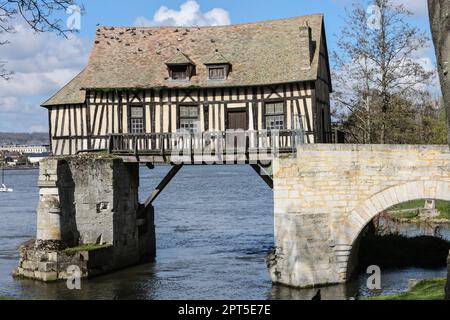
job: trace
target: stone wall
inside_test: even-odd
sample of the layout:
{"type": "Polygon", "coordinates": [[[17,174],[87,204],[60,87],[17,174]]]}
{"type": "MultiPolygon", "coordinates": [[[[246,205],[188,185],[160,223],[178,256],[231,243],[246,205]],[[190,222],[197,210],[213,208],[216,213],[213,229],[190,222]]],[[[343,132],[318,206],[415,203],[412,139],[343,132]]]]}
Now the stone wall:
{"type": "Polygon", "coordinates": [[[56,159],[50,158],[40,162],[40,172],[38,180],[39,194],[39,202],[37,210],[37,239],[48,241],[61,241],[69,246],[78,245],[75,239],[76,235],[70,235],[70,230],[75,230],[75,209],[73,195],[74,197],[74,184],[69,167],[67,162],[56,159]]]}
{"type": "Polygon", "coordinates": [[[273,166],[276,251],[269,257],[269,268],[274,282],[297,287],[313,286],[345,282],[350,276],[356,265],[358,238],[364,227],[378,214],[396,204],[417,199],[435,199],[450,200],[450,152],[447,146],[346,145],[305,145],[300,147],[295,158],[280,158],[275,160],[273,166]]]}
{"type": "Polygon", "coordinates": [[[80,263],[76,264],[73,255],[67,256],[65,249],[79,247],[81,252],[86,245],[106,246],[108,254],[104,254],[104,249],[90,253],[91,261],[99,261],[98,257],[102,257],[105,271],[136,264],[144,258],[153,258],[155,253],[154,207],[146,209],[139,203],[139,164],[125,164],[121,159],[108,156],[94,155],[85,155],[61,158],[49,158],[41,161],[38,185],[40,190],[40,198],[37,213],[37,238],[35,246],[23,245],[18,275],[30,277],[32,273],[40,272],[39,264],[51,262],[51,271],[58,274],[56,278],[63,278],[67,261],[85,270],[85,275],[98,274],[92,268],[98,269],[97,263],[86,264],[86,254],[74,255],[80,259],[80,263]],[[53,260],[47,257],[57,257],[53,260]]]}

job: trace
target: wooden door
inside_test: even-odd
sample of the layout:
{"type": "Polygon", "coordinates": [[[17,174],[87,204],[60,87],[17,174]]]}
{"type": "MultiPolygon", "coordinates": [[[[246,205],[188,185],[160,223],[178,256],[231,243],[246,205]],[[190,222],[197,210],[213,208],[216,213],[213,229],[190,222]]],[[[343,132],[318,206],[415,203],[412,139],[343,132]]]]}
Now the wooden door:
{"type": "Polygon", "coordinates": [[[246,111],[228,111],[227,114],[227,129],[230,130],[247,130],[247,115],[246,111]]]}

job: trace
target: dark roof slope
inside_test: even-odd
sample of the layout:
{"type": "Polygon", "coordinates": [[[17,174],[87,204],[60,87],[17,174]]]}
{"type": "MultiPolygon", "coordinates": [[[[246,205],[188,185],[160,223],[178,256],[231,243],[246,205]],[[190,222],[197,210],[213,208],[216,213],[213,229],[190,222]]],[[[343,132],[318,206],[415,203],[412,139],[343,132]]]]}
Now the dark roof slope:
{"type": "Polygon", "coordinates": [[[323,27],[323,14],[315,14],[299,17],[226,26],[208,27],[98,27],[94,45],[86,69],[66,87],[44,104],[44,106],[81,101],[83,97],[78,89],[111,89],[166,87],[212,87],[218,84],[208,81],[206,64],[218,51],[232,66],[232,71],[226,81],[221,82],[219,86],[242,86],[315,80],[317,76],[321,35],[323,27]],[[181,54],[196,65],[196,73],[189,82],[173,82],[168,78],[167,63],[181,54]],[[311,27],[315,50],[310,64],[309,57],[309,49],[301,38],[300,31],[305,25],[311,27]]]}

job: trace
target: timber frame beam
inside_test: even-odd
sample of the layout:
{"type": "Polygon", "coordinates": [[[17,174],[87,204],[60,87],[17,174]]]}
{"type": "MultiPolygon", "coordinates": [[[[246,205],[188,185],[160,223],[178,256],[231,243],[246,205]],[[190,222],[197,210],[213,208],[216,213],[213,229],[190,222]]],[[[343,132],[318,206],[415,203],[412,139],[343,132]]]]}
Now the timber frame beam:
{"type": "Polygon", "coordinates": [[[263,180],[272,190],[274,188],[273,181],[273,179],[270,173],[271,170],[270,169],[271,166],[267,167],[263,167],[262,165],[258,164],[251,164],[251,166],[255,171],[263,180]]]}
{"type": "Polygon", "coordinates": [[[150,195],[145,202],[144,205],[146,209],[150,206],[152,205],[152,204],[171,181],[180,170],[183,166],[182,164],[180,165],[174,165],[171,169],[150,195]]]}

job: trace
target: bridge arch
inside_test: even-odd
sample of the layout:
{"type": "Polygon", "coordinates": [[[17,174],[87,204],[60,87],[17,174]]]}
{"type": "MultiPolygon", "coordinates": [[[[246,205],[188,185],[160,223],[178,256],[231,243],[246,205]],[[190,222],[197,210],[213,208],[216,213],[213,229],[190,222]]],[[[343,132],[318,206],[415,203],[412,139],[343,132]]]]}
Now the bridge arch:
{"type": "Polygon", "coordinates": [[[356,253],[355,245],[361,234],[365,228],[376,216],[394,206],[402,203],[420,199],[430,199],[450,201],[450,181],[413,181],[393,186],[373,195],[361,203],[350,212],[348,218],[336,234],[336,244],[335,249],[338,272],[342,278],[348,279],[356,266],[353,262],[353,257],[356,253]]]}

